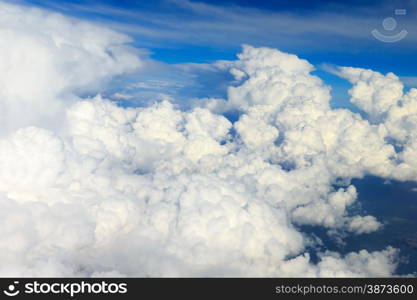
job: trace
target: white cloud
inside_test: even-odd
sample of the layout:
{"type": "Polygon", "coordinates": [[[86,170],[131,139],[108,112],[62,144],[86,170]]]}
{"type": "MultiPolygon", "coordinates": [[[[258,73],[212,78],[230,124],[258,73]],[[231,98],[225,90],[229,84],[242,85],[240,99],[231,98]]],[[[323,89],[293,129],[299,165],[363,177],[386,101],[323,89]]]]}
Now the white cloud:
{"type": "Polygon", "coordinates": [[[172,89],[184,87],[180,84],[176,83],[167,81],[157,80],[148,80],[146,81],[138,82],[130,85],[129,84],[128,89],[156,89],[156,90],[164,88],[172,88],[172,89]]]}
{"type": "Polygon", "coordinates": [[[113,94],[109,97],[116,99],[121,100],[128,100],[133,98],[133,96],[128,94],[117,92],[113,94]]]}
{"type": "Polygon", "coordinates": [[[344,67],[340,69],[340,76],[349,80],[354,86],[349,92],[351,96],[351,102],[356,105],[364,111],[369,114],[372,119],[379,120],[392,107],[397,105],[403,94],[403,85],[399,78],[392,73],[389,73],[385,76],[379,73],[368,70],[357,68],[344,67]]]}
{"type": "MultiPolygon", "coordinates": [[[[215,4],[202,1],[174,0],[162,1],[163,6],[174,8],[177,13],[173,14],[162,9],[154,10],[144,7],[123,9],[118,6],[106,5],[99,1],[90,1],[88,5],[68,4],[63,5],[54,1],[47,1],[46,5],[58,11],[93,14],[101,22],[117,30],[138,37],[143,45],[159,48],[163,40],[163,46],[170,45],[198,45],[232,47],[244,43],[249,43],[257,45],[278,46],[288,49],[298,49],[302,48],[350,51],[352,42],[356,42],[355,46],[367,49],[370,44],[373,48],[378,47],[375,40],[371,34],[372,30],[381,29],[383,19],[392,13],[395,8],[390,1],[382,1],[378,6],[358,5],[354,8],[341,2],[318,6],[312,5],[310,12],[289,10],[287,5],[270,9],[232,3],[221,3],[215,4]]],[[[401,28],[407,29],[409,33],[402,42],[403,46],[415,48],[416,35],[412,30],[415,26],[412,4],[408,3],[407,16],[402,16],[397,20],[401,28]]]]}
{"type": "Polygon", "coordinates": [[[367,233],[375,231],[379,229],[379,228],[383,225],[374,218],[376,217],[370,216],[366,216],[364,217],[360,216],[356,216],[350,220],[348,227],[348,230],[354,232],[361,234],[362,233],[367,233]]]}
{"type": "MultiPolygon", "coordinates": [[[[110,31],[40,11],[2,4],[4,17],[12,24],[18,15],[22,20],[19,31],[12,26],[13,36],[2,29],[9,42],[2,51],[11,56],[16,49],[14,76],[3,72],[0,81],[8,90],[1,95],[1,108],[15,107],[22,116],[21,104],[10,104],[12,95],[37,107],[32,116],[41,117],[57,104],[63,109],[54,111],[53,117],[62,122],[62,127],[43,126],[42,122],[23,121],[2,108],[2,115],[9,124],[8,135],[0,138],[0,274],[8,276],[95,276],[102,274],[137,276],[389,276],[394,272],[397,262],[395,248],[368,253],[364,250],[344,256],[331,252],[322,253],[317,264],[311,262],[306,252],[312,241],[297,225],[312,225],[361,234],[377,230],[381,225],[374,217],[350,215],[346,209],[356,201],[357,193],[353,184],[334,188],[337,178],[349,179],[369,174],[400,179],[413,177],[417,168],[411,159],[416,149],[414,135],[408,131],[414,124],[414,115],[403,107],[415,107],[415,90],[400,100],[388,93],[372,94],[380,83],[387,81],[399,84],[395,77],[372,74],[363,95],[355,93],[355,101],[379,116],[381,111],[388,116],[374,124],[347,110],[331,110],[329,88],[318,78],[310,74],[314,68],[306,61],[274,49],[245,46],[237,61],[227,63],[238,84],[228,88],[228,99],[210,99],[210,107],[239,110],[242,116],[233,124],[223,116],[199,106],[183,112],[167,100],[143,108],[122,108],[100,96],[82,99],[78,92],[104,78],[130,71],[141,64],[133,50],[124,46],[127,38],[110,31]],[[27,55],[40,58],[33,70],[18,62],[28,51],[20,47],[29,43],[34,51],[27,55]],[[398,154],[386,140],[390,135],[406,145],[404,152],[398,154]],[[39,80],[36,85],[25,87],[25,76],[39,80]],[[38,66],[47,69],[40,78],[36,78],[38,66]],[[67,105],[61,105],[68,99],[73,100],[67,105]]],[[[355,88],[364,78],[355,76],[355,88]]],[[[0,65],[10,63],[1,56],[0,65]]]]}
{"type": "Polygon", "coordinates": [[[399,180],[416,180],[417,176],[416,169],[417,165],[414,158],[417,154],[417,141],[416,136],[417,120],[416,116],[417,112],[417,89],[412,88],[405,94],[403,90],[403,86],[398,77],[391,73],[384,75],[374,71],[355,68],[341,68],[341,76],[349,79],[354,85],[350,91],[352,96],[351,101],[359,105],[373,117],[373,121],[379,123],[378,127],[381,134],[384,138],[389,139],[398,146],[403,149],[394,155],[390,155],[393,163],[385,169],[386,176],[399,180]]]}
{"type": "Polygon", "coordinates": [[[332,252],[328,252],[320,254],[321,260],[316,267],[309,263],[309,255],[299,256],[297,258],[286,261],[281,265],[281,269],[284,274],[289,274],[289,276],[301,276],[298,274],[303,274],[303,277],[326,277],[330,278],[339,277],[369,277],[390,276],[395,269],[395,265],[392,264],[399,252],[390,246],[386,250],[370,253],[366,250],[362,250],[357,253],[348,253],[345,257],[341,257],[338,253],[332,252]],[[358,274],[357,270],[361,270],[361,274],[358,274]]]}
{"type": "Polygon", "coordinates": [[[0,71],[2,75],[0,79],[0,96],[2,100],[1,108],[3,112],[3,116],[0,121],[1,133],[7,133],[21,126],[34,125],[46,125],[50,128],[58,127],[59,121],[56,117],[81,93],[97,91],[103,81],[113,76],[134,70],[142,64],[136,54],[136,50],[124,45],[131,40],[127,36],[84,22],[37,9],[0,3],[0,66],[0,71]]]}

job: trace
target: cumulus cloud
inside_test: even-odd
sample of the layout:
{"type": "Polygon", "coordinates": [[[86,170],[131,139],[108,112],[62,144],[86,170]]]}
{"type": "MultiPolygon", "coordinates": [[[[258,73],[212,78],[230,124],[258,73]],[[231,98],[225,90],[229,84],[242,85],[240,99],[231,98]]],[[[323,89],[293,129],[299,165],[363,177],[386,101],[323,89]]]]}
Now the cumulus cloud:
{"type": "Polygon", "coordinates": [[[398,251],[390,247],[373,252],[362,250],[343,256],[334,252],[317,253],[320,261],[313,263],[307,251],[312,239],[302,231],[302,225],[321,226],[335,231],[366,235],[382,226],[373,216],[350,215],[348,209],[357,199],[357,191],[349,180],[369,174],[390,178],[415,180],[417,167],[412,159],[417,143],[414,137],[416,89],[403,96],[398,77],[355,69],[342,69],[340,74],[353,82],[352,101],[368,113],[373,120],[365,119],[349,110],[331,109],[329,89],[319,78],[310,74],[314,66],[296,56],[268,48],[245,46],[236,61],[227,63],[237,83],[228,88],[227,99],[207,99],[192,109],[182,110],[167,100],[142,108],[123,108],[99,95],[90,98],[81,96],[84,90],[97,91],[103,79],[130,71],[140,66],[141,61],[125,43],[129,40],[123,35],[48,12],[16,6],[2,4],[2,33],[8,39],[2,50],[0,64],[5,71],[1,75],[1,122],[7,126],[0,140],[0,274],[6,276],[99,276],[107,273],[125,276],[390,276],[396,271],[398,251]],[[234,124],[218,112],[238,110],[241,116],[234,124]],[[61,123],[59,127],[49,126],[43,122],[46,113],[61,123]],[[402,151],[395,150],[395,142],[403,145],[402,151]],[[382,89],[386,84],[394,90],[382,89]],[[21,117],[16,119],[13,110],[21,117]]]}
{"type": "Polygon", "coordinates": [[[23,126],[36,124],[52,128],[60,124],[56,116],[61,115],[70,102],[78,95],[97,91],[103,81],[115,75],[134,70],[140,66],[141,62],[134,50],[125,44],[131,40],[127,36],[84,22],[62,16],[62,15],[33,8],[0,3],[0,54],[2,58],[0,62],[0,86],[1,108],[3,112],[0,122],[0,134],[4,134],[23,126]]]}
{"type": "Polygon", "coordinates": [[[387,168],[388,173],[385,176],[400,180],[416,180],[417,176],[416,169],[417,165],[414,158],[417,153],[417,141],[416,136],[417,120],[416,116],[417,110],[417,88],[411,88],[406,94],[403,90],[403,85],[397,76],[391,73],[384,75],[375,71],[356,68],[340,68],[340,76],[348,79],[353,85],[350,93],[352,97],[351,101],[358,104],[364,111],[370,114],[381,129],[381,135],[386,141],[400,149],[391,158],[394,164],[387,168]]]}
{"type": "Polygon", "coordinates": [[[393,105],[394,107],[403,95],[403,85],[399,78],[392,73],[389,73],[385,76],[379,73],[364,69],[347,67],[341,67],[339,74],[340,76],[349,80],[354,86],[349,92],[351,96],[351,102],[360,108],[372,118],[378,120],[388,112],[393,105]]]}

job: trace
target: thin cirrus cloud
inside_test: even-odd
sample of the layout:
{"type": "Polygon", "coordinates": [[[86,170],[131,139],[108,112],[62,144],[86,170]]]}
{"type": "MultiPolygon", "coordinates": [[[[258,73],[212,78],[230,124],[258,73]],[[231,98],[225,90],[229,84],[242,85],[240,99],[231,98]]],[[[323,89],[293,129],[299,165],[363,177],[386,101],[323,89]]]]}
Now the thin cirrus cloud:
{"type": "Polygon", "coordinates": [[[128,10],[118,6],[91,1],[86,5],[43,1],[42,5],[68,13],[86,14],[93,16],[96,21],[117,30],[138,37],[142,46],[153,47],[186,45],[234,47],[243,43],[259,44],[269,46],[278,46],[292,49],[302,46],[307,46],[312,50],[323,49],[325,43],[327,51],[330,47],[333,51],[350,50],[345,46],[351,46],[352,41],[360,41],[354,46],[365,48],[375,47],[377,44],[370,34],[373,29],[382,28],[382,20],[386,17],[393,15],[395,8],[408,8],[408,14],[399,20],[401,26],[408,30],[408,37],[401,45],[411,48],[415,47],[416,36],[412,1],[404,2],[402,7],[398,7],[387,1],[371,6],[363,5],[356,9],[333,3],[320,10],[315,9],[313,14],[307,9],[296,12],[291,12],[279,7],[274,10],[260,9],[247,6],[241,6],[232,3],[220,5],[184,0],[158,1],[157,9],[132,5],[128,10]]]}
{"type": "MultiPolygon", "coordinates": [[[[395,76],[358,68],[341,68],[338,74],[352,83],[351,96],[353,102],[370,115],[371,121],[346,109],[331,109],[329,87],[311,73],[313,66],[307,61],[272,48],[244,46],[236,60],[221,64],[234,78],[225,98],[204,98],[191,109],[181,109],[167,99],[142,107],[122,107],[99,95],[110,78],[130,72],[144,72],[147,58],[130,46],[128,37],[108,29],[39,9],[0,3],[1,20],[0,40],[5,43],[0,49],[1,118],[0,159],[0,276],[348,276],[389,276],[395,274],[399,259],[399,251],[391,246],[372,252],[362,249],[345,255],[312,246],[313,242],[301,225],[312,225],[345,234],[370,234],[383,226],[375,217],[363,214],[351,214],[348,209],[357,202],[357,190],[349,181],[369,174],[400,180],[417,180],[417,166],[414,159],[417,153],[416,119],[417,95],[415,88],[403,94],[401,81],[395,76]],[[233,123],[218,112],[239,111],[240,117],[233,123]],[[317,263],[310,258],[310,251],[316,251],[317,263]],[[57,126],[43,120],[48,114],[57,126]],[[379,87],[394,86],[394,93],[379,87]],[[401,151],[396,150],[392,142],[402,145],[401,151]],[[95,96],[83,97],[86,90],[95,96]]],[[[154,81],[152,88],[162,84],[154,81]]]]}

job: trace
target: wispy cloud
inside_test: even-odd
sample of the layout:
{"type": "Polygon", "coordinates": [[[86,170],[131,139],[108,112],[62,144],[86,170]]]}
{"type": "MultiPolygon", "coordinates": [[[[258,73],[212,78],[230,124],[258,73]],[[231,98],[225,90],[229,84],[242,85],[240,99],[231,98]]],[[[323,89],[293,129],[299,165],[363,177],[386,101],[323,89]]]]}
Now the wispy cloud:
{"type": "MultiPolygon", "coordinates": [[[[392,6],[387,2],[382,2],[378,8],[363,7],[359,9],[348,9],[341,4],[329,10],[317,11],[313,13],[264,10],[250,7],[242,7],[235,5],[216,5],[185,0],[167,0],[159,3],[158,10],[145,7],[139,7],[126,9],[102,4],[95,1],[80,5],[68,3],[64,5],[54,1],[46,2],[52,9],[94,14],[97,22],[102,22],[115,29],[135,36],[144,46],[173,45],[180,44],[229,47],[246,43],[285,47],[289,48],[307,46],[313,49],[342,49],[346,51],[352,48],[352,41],[360,41],[363,48],[378,42],[371,37],[371,31],[376,28],[380,28],[384,18],[393,14],[392,6]]],[[[399,23],[410,32],[401,44],[414,47],[417,40],[415,21],[410,10],[407,16],[402,16],[399,23]]]]}
{"type": "Polygon", "coordinates": [[[402,76],[400,77],[402,82],[407,86],[413,87],[417,87],[417,77],[415,76],[402,76]]]}

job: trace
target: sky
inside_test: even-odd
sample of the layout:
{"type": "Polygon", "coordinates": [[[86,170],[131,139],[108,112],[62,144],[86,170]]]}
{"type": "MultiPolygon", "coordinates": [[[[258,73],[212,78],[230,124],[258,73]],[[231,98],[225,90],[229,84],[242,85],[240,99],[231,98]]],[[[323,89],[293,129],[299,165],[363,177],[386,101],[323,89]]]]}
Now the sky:
{"type": "MultiPolygon", "coordinates": [[[[416,1],[350,1],[348,5],[333,1],[199,1],[176,0],[154,1],[4,1],[0,2],[0,253],[0,276],[38,276],[251,277],[372,277],[401,275],[416,276],[415,254],[406,268],[406,256],[412,253],[393,240],[380,238],[393,223],[400,227],[410,223],[409,215],[386,218],[378,207],[389,207],[388,201],[397,201],[396,188],[387,189],[393,196],[372,192],[375,186],[394,182],[412,213],[417,169],[417,83],[415,51],[417,46],[416,1]]],[[[406,239],[412,246],[414,238],[405,230],[406,239]]]]}
{"type": "MultiPolygon", "coordinates": [[[[414,55],[417,45],[417,5],[415,1],[351,1],[347,2],[333,1],[204,1],[170,0],[146,2],[142,1],[60,1],[28,0],[22,2],[102,24],[131,36],[135,47],[146,49],[155,60],[169,64],[200,63],[211,63],[218,60],[227,60],[234,59],[242,44],[249,44],[255,46],[267,46],[293,53],[307,59],[316,66],[317,72],[333,89],[333,103],[335,107],[346,107],[356,109],[348,104],[347,91],[349,87],[346,83],[330,73],[323,70],[326,65],[353,66],[372,69],[383,73],[392,72],[403,78],[406,87],[415,86],[417,79],[412,72],[417,66],[417,61],[414,55]],[[384,35],[394,35],[404,29],[409,33],[405,38],[395,43],[384,43],[374,38],[371,32],[378,28],[384,35]],[[395,30],[388,31],[383,29],[383,20],[390,17],[398,22],[395,30]],[[395,9],[406,9],[406,15],[395,15],[395,9]]],[[[201,96],[215,90],[212,96],[224,95],[224,90],[204,84],[208,89],[188,92],[190,96],[201,96]]],[[[187,75],[182,73],[177,75],[177,81],[187,75]]],[[[182,85],[175,81],[173,85],[182,85]]]]}
{"type": "Polygon", "coordinates": [[[284,51],[290,51],[296,49],[298,54],[315,63],[333,63],[360,64],[364,67],[374,68],[382,72],[389,70],[406,76],[408,71],[404,62],[408,62],[410,67],[416,65],[410,53],[415,50],[416,30],[416,1],[351,1],[344,3],[337,1],[199,1],[174,0],[145,2],[141,1],[45,1],[31,0],[26,2],[111,26],[134,37],[135,46],[149,48],[156,59],[171,63],[196,62],[202,63],[222,59],[231,59],[242,44],[246,43],[251,45],[277,47],[284,51]],[[372,29],[382,29],[382,21],[388,17],[396,17],[399,31],[404,28],[409,32],[408,37],[397,44],[382,43],[371,36],[372,29]],[[395,15],[395,9],[406,9],[406,15],[395,15]]]}

